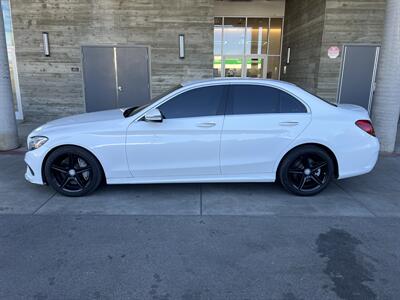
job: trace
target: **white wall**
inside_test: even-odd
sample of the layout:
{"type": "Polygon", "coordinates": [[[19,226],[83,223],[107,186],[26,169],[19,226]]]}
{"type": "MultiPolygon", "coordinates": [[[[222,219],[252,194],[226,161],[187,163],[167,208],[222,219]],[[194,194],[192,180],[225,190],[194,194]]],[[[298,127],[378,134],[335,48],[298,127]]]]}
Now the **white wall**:
{"type": "Polygon", "coordinates": [[[275,1],[256,0],[252,1],[215,1],[214,16],[224,16],[257,17],[284,17],[285,5],[285,0],[275,1]]]}

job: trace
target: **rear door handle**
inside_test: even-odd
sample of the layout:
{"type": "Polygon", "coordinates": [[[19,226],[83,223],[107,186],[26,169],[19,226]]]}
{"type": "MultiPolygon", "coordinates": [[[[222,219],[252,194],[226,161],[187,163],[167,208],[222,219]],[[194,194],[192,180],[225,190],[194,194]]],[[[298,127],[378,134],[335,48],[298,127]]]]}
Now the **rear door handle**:
{"type": "Polygon", "coordinates": [[[200,127],[207,128],[216,126],[216,123],[214,122],[205,122],[203,123],[199,123],[198,122],[197,127],[200,127]]]}
{"type": "Polygon", "coordinates": [[[279,125],[282,126],[296,126],[300,123],[299,122],[293,121],[289,121],[285,122],[280,122],[279,125]]]}

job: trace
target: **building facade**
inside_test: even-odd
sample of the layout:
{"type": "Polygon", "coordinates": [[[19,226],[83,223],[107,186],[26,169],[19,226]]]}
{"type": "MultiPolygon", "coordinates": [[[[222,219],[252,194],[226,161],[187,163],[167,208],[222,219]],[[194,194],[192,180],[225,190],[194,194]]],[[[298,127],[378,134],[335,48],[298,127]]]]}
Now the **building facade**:
{"type": "MultiPolygon", "coordinates": [[[[375,45],[380,46],[382,42],[383,30],[385,15],[385,0],[355,1],[329,0],[324,1],[316,0],[287,0],[285,15],[284,43],[283,48],[292,47],[291,55],[292,65],[288,66],[287,73],[282,79],[288,81],[293,82],[322,97],[333,102],[337,101],[341,65],[343,56],[341,52],[336,58],[328,57],[328,49],[336,45],[342,53],[343,45],[359,44],[364,45],[375,45]]],[[[285,62],[287,51],[283,51],[285,62]]]]}
{"type": "MultiPolygon", "coordinates": [[[[362,65],[370,64],[371,80],[363,100],[372,112],[374,90],[384,29],[386,2],[391,0],[271,0],[236,1],[216,0],[133,0],[67,1],[49,0],[37,1],[15,0],[1,0],[8,33],[9,56],[12,69],[14,94],[17,117],[28,121],[47,120],[63,116],[95,110],[99,107],[125,106],[131,100],[122,96],[128,85],[148,90],[149,99],[183,81],[214,77],[251,77],[281,79],[294,83],[332,102],[337,102],[344,98],[349,85],[346,71],[350,70],[352,46],[367,46],[363,55],[374,47],[372,60],[362,65]],[[142,63],[144,78],[134,72],[135,66],[124,73],[122,69],[134,61],[142,63]],[[120,47],[144,47],[142,56],[134,57],[135,50],[124,55],[120,47]],[[46,55],[44,33],[48,36],[49,55],[46,55]],[[106,82],[113,82],[110,86],[108,91],[106,82]]],[[[133,106],[136,102],[149,101],[144,92],[139,100],[131,99],[133,106]]],[[[353,77],[350,87],[358,84],[353,77]]]]}

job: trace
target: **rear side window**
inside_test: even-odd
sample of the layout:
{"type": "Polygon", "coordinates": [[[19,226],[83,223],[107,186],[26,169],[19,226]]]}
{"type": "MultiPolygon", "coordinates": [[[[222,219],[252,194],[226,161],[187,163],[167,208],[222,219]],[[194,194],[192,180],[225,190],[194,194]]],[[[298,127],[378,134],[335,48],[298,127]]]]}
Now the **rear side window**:
{"type": "Polygon", "coordinates": [[[187,91],[180,94],[161,105],[158,108],[166,119],[183,118],[206,116],[212,116],[220,114],[223,114],[224,103],[223,103],[225,87],[220,85],[216,86],[212,86],[199,88],[187,91]]]}
{"type": "Polygon", "coordinates": [[[274,113],[278,113],[280,109],[279,90],[274,89],[269,87],[254,85],[231,85],[230,95],[231,101],[228,110],[228,114],[257,114],[274,113]]]}
{"type": "Polygon", "coordinates": [[[271,87],[256,85],[232,85],[230,92],[230,100],[227,109],[227,114],[257,114],[280,113],[305,113],[307,110],[304,105],[292,96],[278,89],[271,87]]]}
{"type": "Polygon", "coordinates": [[[280,91],[280,112],[283,113],[307,113],[307,110],[305,106],[298,100],[286,92],[280,91]]]}

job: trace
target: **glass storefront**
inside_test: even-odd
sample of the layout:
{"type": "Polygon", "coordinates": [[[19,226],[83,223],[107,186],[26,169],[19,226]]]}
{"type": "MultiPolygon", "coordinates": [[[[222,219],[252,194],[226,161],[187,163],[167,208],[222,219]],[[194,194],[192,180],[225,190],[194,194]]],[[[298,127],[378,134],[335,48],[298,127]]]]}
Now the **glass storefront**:
{"type": "Polygon", "coordinates": [[[283,18],[262,18],[240,17],[215,17],[214,22],[214,77],[244,77],[265,78],[280,79],[280,72],[281,45],[283,18]]]}
{"type": "Polygon", "coordinates": [[[9,0],[1,0],[1,5],[3,16],[6,37],[8,58],[9,60],[10,76],[12,85],[13,97],[16,114],[17,119],[22,119],[22,113],[21,100],[19,88],[18,76],[16,63],[15,48],[13,33],[11,17],[11,13],[10,2],[9,0]]]}

